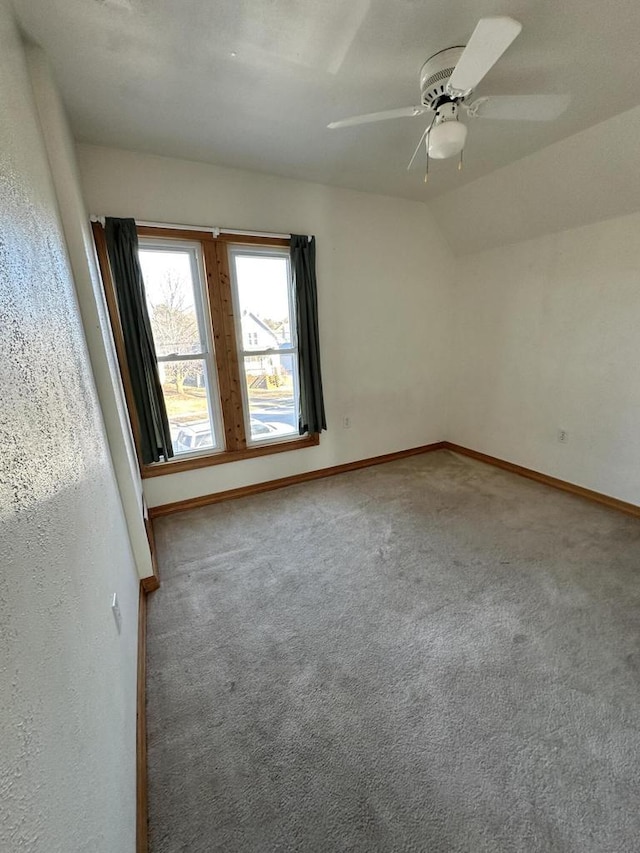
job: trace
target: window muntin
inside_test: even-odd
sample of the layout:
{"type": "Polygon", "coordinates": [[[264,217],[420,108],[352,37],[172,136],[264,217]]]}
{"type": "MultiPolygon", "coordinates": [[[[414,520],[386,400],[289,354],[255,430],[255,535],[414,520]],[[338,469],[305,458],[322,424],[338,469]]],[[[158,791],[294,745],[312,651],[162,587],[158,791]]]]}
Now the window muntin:
{"type": "Polygon", "coordinates": [[[253,445],[291,440],[298,437],[299,383],[293,292],[291,283],[290,258],[288,249],[240,245],[228,247],[236,326],[236,336],[243,389],[244,413],[247,443],[253,445]]]}
{"type": "Polygon", "coordinates": [[[197,242],[139,238],[139,255],[145,287],[147,304],[157,356],[158,368],[176,456],[202,454],[225,449],[211,329],[204,284],[205,280],[201,246],[197,242]]]}

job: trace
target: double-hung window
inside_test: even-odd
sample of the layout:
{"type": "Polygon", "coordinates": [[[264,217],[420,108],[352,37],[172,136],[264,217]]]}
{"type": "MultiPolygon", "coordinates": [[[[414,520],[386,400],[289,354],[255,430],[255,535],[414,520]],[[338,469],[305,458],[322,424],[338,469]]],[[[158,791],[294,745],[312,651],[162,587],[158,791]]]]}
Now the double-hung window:
{"type": "Polygon", "coordinates": [[[289,252],[284,248],[229,246],[229,251],[238,354],[243,386],[243,407],[246,437],[248,445],[287,440],[298,433],[299,386],[295,315],[292,294],[289,252]]]}
{"type": "MultiPolygon", "coordinates": [[[[235,235],[216,236],[206,232],[138,226],[139,257],[160,382],[166,409],[174,458],[141,465],[142,474],[146,477],[319,444],[318,434],[299,435],[300,385],[294,293],[292,281],[290,251],[287,239],[253,238],[235,235]]],[[[120,324],[103,235],[95,228],[96,241],[117,347],[120,324]]],[[[118,352],[135,439],[136,435],[135,407],[127,378],[126,358],[118,352]]]]}
{"type": "Polygon", "coordinates": [[[173,447],[175,455],[209,452],[224,449],[221,411],[213,349],[212,328],[205,295],[203,258],[200,244],[186,241],[166,241],[149,238],[139,238],[139,256],[145,287],[147,306],[157,357],[157,365],[170,427],[173,447]]]}

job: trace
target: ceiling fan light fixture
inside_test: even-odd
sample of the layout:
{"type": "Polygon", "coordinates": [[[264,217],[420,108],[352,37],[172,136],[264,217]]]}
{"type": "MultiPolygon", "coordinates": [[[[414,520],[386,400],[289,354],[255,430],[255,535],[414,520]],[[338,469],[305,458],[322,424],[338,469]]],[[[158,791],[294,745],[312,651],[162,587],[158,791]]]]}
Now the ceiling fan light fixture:
{"type": "Polygon", "coordinates": [[[529,121],[549,121],[559,117],[569,105],[569,95],[485,95],[470,101],[470,96],[521,32],[523,25],[509,17],[497,16],[480,18],[466,46],[453,46],[433,54],[422,66],[419,77],[420,101],[419,105],[354,116],[329,123],[328,128],[347,127],[403,117],[415,118],[426,113],[432,113],[432,119],[421,135],[407,169],[411,169],[421,151],[426,155],[426,183],[429,170],[429,161],[459,157],[458,170],[463,168],[463,152],[467,135],[467,127],[457,119],[463,109],[469,118],[529,121]]]}
{"type": "Polygon", "coordinates": [[[432,128],[428,135],[427,144],[429,157],[435,159],[446,159],[458,155],[464,147],[467,135],[467,129],[466,125],[458,121],[445,121],[432,128]]]}

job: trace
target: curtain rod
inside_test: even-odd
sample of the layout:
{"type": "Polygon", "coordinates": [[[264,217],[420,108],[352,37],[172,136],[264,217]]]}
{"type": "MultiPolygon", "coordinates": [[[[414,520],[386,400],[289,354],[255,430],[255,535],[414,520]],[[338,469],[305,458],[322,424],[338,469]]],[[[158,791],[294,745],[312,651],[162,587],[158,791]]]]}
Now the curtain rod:
{"type": "MultiPolygon", "coordinates": [[[[146,221],[135,219],[136,224],[143,227],[170,228],[176,230],[211,232],[216,237],[222,233],[226,234],[256,237],[261,237],[283,239],[291,239],[291,234],[252,231],[209,226],[200,226],[146,221]]],[[[105,216],[93,216],[89,217],[92,222],[99,222],[104,228],[105,222],[105,216]]],[[[308,240],[311,240],[311,235],[308,235],[308,240]]]]}

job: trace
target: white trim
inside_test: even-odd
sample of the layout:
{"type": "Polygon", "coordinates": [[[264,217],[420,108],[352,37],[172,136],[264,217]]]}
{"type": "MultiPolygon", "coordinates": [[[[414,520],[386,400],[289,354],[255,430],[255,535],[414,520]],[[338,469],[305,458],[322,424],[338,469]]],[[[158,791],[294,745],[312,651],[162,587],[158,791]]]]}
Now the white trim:
{"type": "Polygon", "coordinates": [[[241,389],[243,401],[243,410],[247,447],[254,447],[274,443],[282,443],[300,438],[300,434],[294,424],[292,433],[275,439],[270,436],[259,438],[252,438],[251,421],[252,417],[245,371],[245,358],[260,358],[272,356],[291,356],[294,365],[293,386],[293,405],[294,415],[299,412],[300,400],[300,385],[298,355],[297,328],[293,290],[291,283],[291,261],[289,251],[283,247],[236,245],[230,244],[228,251],[237,350],[241,380],[241,389]],[[264,350],[245,350],[244,345],[241,308],[235,256],[248,254],[263,257],[281,257],[286,261],[288,273],[287,273],[290,331],[291,339],[286,349],[277,348],[264,350]]]}
{"type": "Polygon", "coordinates": [[[215,237],[219,236],[221,229],[213,226],[201,226],[177,224],[172,224],[140,220],[136,219],[135,221],[137,225],[146,227],[161,228],[169,228],[175,230],[197,231],[210,232],[215,237]]]}
{"type": "Polygon", "coordinates": [[[250,357],[261,357],[285,354],[289,354],[297,352],[297,347],[292,343],[287,345],[289,347],[264,349],[258,350],[252,350],[244,349],[239,351],[243,356],[250,357]]]}
{"type": "Polygon", "coordinates": [[[259,237],[283,239],[290,239],[291,234],[264,232],[258,232],[236,229],[220,228],[219,231],[224,234],[244,236],[259,237]]]}
{"type": "MultiPolygon", "coordinates": [[[[175,230],[198,231],[211,232],[214,237],[218,237],[221,233],[232,235],[284,239],[290,239],[292,235],[284,233],[265,232],[261,232],[212,226],[190,225],[147,221],[135,219],[136,224],[143,227],[168,228],[175,230]]],[[[93,222],[99,222],[104,228],[105,222],[105,216],[98,216],[92,215],[89,219],[93,222]]],[[[308,235],[308,240],[312,240],[312,235],[308,235]]]]}
{"type": "MultiPolygon", "coordinates": [[[[169,228],[174,230],[197,231],[211,232],[215,237],[219,236],[221,229],[211,226],[201,226],[147,221],[135,219],[136,225],[148,227],[161,228],[169,228]]],[[[90,221],[100,223],[104,228],[106,216],[102,216],[90,215],[90,221]]]]}

